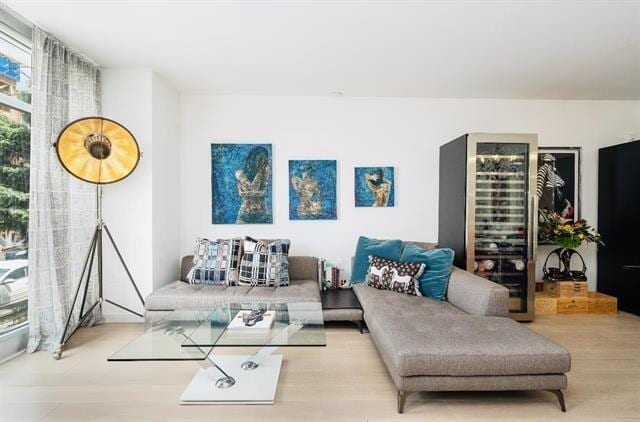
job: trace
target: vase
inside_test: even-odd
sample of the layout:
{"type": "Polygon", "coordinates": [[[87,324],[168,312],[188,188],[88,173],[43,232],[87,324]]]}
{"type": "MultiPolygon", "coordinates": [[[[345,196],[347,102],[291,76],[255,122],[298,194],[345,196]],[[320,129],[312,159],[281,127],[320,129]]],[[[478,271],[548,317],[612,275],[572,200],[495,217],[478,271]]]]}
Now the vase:
{"type": "Polygon", "coordinates": [[[586,281],[586,264],[581,254],[574,249],[568,248],[557,248],[547,255],[543,268],[543,279],[550,281],[586,281]],[[582,264],[582,270],[572,270],[571,267],[572,258],[576,255],[579,257],[582,264]],[[559,264],[558,267],[549,267],[547,266],[549,258],[553,256],[557,256],[559,264]]]}
{"type": "Polygon", "coordinates": [[[568,249],[564,248],[559,252],[559,256],[561,272],[562,277],[566,280],[570,280],[571,259],[575,251],[574,249],[568,249]]]}

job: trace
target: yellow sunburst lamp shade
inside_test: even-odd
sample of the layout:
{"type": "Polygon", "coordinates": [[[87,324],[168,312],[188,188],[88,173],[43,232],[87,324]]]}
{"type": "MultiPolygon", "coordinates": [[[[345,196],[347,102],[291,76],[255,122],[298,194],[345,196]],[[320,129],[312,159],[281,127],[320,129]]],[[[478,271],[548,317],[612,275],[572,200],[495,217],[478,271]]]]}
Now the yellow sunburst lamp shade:
{"type": "Polygon", "coordinates": [[[58,158],[65,169],[74,176],[84,181],[96,184],[107,184],[116,182],[125,178],[134,171],[139,161],[140,155],[138,143],[130,131],[115,121],[101,117],[87,117],[72,122],[62,130],[55,145],[58,158]]]}

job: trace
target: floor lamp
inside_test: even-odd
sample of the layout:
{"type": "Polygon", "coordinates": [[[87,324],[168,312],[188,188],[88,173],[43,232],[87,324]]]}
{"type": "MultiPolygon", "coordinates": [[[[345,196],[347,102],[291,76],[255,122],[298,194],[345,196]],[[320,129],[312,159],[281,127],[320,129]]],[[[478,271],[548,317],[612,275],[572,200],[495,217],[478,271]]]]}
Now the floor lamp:
{"type": "Polygon", "coordinates": [[[140,159],[140,153],[138,143],[130,131],[115,121],[101,117],[87,117],[72,122],[63,129],[54,145],[59,160],[65,170],[80,180],[96,185],[97,218],[92,240],[85,261],[58,347],[54,354],[54,359],[60,359],[65,344],[98,305],[106,302],[143,318],[143,315],[103,297],[103,235],[106,234],[118,257],[140,301],[144,306],[144,300],[103,218],[102,211],[102,185],[120,182],[134,171],[140,159]],[[88,289],[94,262],[97,264],[98,300],[86,309],[88,289]],[[72,317],[84,281],[84,287],[78,324],[67,337],[72,317]]]}

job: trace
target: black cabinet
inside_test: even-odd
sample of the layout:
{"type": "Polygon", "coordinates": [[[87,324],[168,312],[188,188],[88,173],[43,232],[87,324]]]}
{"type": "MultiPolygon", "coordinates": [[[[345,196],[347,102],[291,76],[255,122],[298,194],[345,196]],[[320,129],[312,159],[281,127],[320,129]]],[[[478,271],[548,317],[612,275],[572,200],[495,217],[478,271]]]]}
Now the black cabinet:
{"type": "Polygon", "coordinates": [[[618,309],[640,315],[640,144],[640,140],[600,149],[599,154],[598,185],[598,229],[606,245],[598,248],[598,291],[618,298],[618,309]]]}

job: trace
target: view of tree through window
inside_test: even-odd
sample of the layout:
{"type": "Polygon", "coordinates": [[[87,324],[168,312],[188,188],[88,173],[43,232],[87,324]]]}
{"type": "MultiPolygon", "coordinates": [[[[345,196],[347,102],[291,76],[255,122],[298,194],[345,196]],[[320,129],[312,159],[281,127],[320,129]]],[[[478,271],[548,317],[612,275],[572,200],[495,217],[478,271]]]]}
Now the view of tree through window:
{"type": "Polygon", "coordinates": [[[0,335],[27,322],[28,260],[29,179],[31,87],[31,53],[28,47],[0,32],[0,335]]]}

